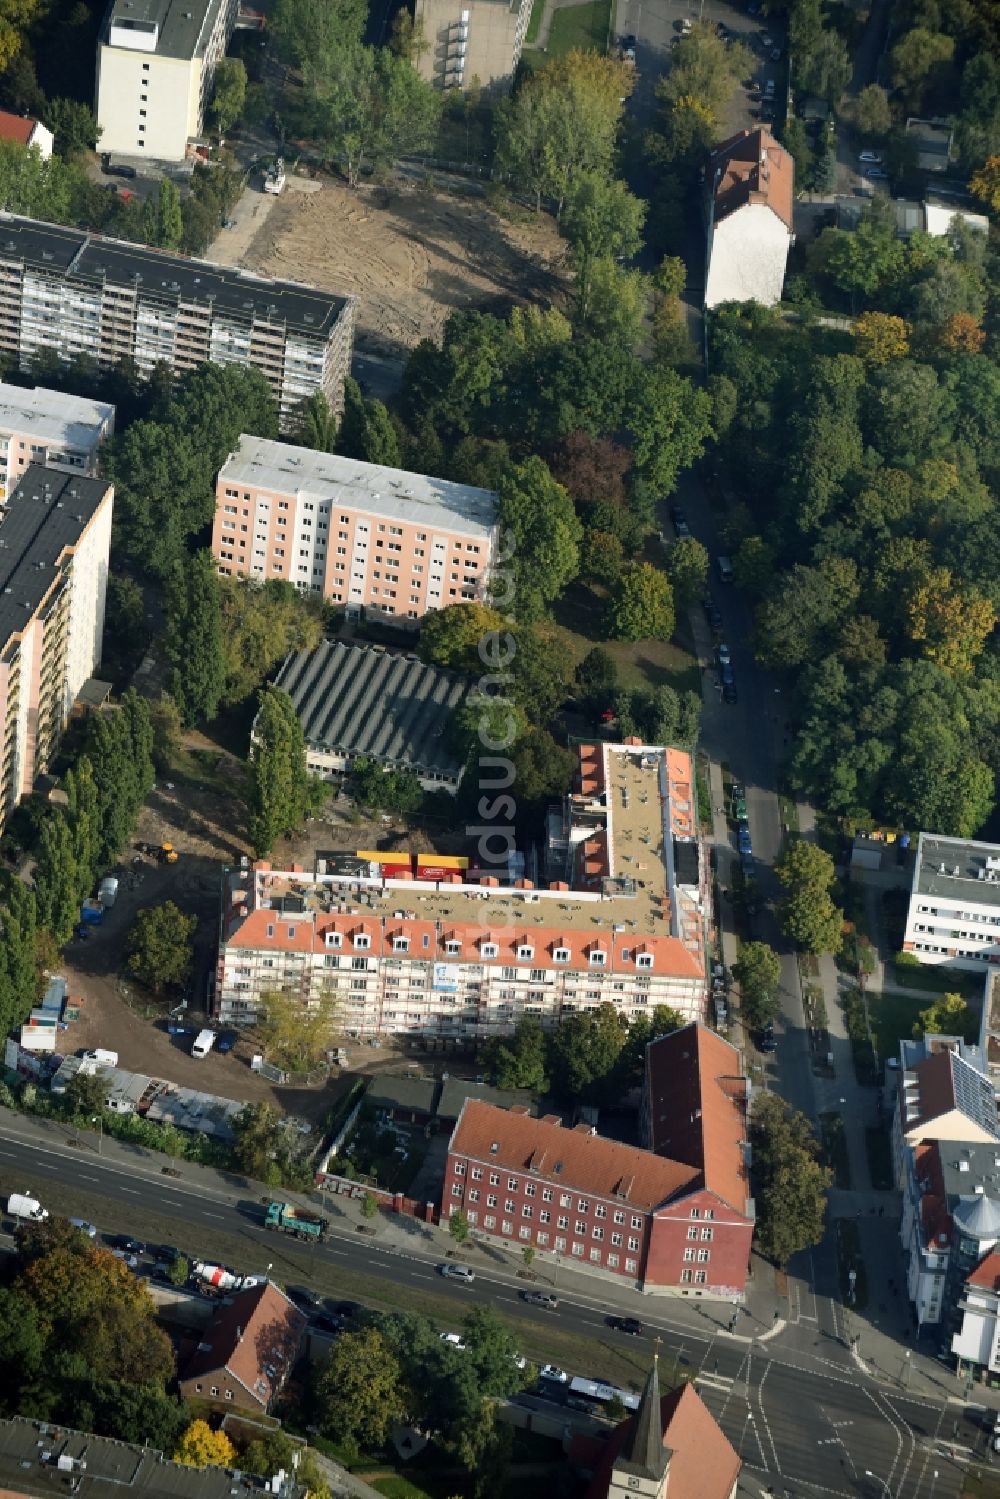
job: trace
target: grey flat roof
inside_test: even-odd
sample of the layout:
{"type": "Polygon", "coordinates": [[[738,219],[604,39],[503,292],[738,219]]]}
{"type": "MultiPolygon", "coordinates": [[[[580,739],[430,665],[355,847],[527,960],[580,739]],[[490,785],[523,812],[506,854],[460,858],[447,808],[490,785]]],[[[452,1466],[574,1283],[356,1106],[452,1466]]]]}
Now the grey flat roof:
{"type": "Polygon", "coordinates": [[[938,1149],[945,1192],[948,1198],[977,1195],[976,1188],[982,1186],[984,1195],[996,1200],[1000,1198],[1000,1146],[986,1143],[967,1143],[959,1141],[939,1140],[938,1149]]]}
{"type": "Polygon", "coordinates": [[[438,1079],[431,1077],[410,1077],[394,1075],[380,1075],[372,1080],[364,1101],[377,1108],[388,1109],[399,1108],[433,1115],[435,1097],[439,1084],[438,1079]]]}
{"type": "Polygon", "coordinates": [[[115,0],[108,14],[104,37],[105,44],[111,45],[108,40],[111,25],[147,30],[154,25],[159,29],[155,54],[190,59],[203,49],[205,37],[211,28],[205,24],[209,15],[214,14],[225,0],[115,0]]]}
{"type": "Polygon", "coordinates": [[[472,684],[468,679],[427,664],[412,656],[352,644],[324,641],[316,650],[295,652],[287,658],[275,684],[290,695],[309,748],[349,756],[368,756],[384,764],[457,776],[463,763],[451,744],[448,732],[451,715],[468,696],[472,684]]]}
{"type": "Polygon", "coordinates": [[[20,261],[51,275],[60,272],[74,281],[99,286],[106,280],[116,285],[127,285],[137,279],[142,295],[175,304],[181,299],[197,302],[213,301],[213,306],[249,323],[255,320],[288,325],[300,333],[326,340],[351,299],[289,281],[279,281],[77,230],[4,213],[0,215],[0,259],[20,261]]]}
{"type": "Polygon", "coordinates": [[[496,520],[498,497],[493,491],[242,434],[237,449],[225,463],[218,477],[232,483],[256,486],[279,493],[303,494],[383,516],[434,529],[457,532],[489,542],[496,520]]]}
{"type": "Polygon", "coordinates": [[[958,902],[967,902],[1000,907],[1000,846],[981,842],[941,837],[921,833],[919,837],[913,887],[913,892],[958,902]]]}
{"type": "Polygon", "coordinates": [[[19,432],[48,443],[59,443],[75,449],[90,449],[99,431],[115,414],[114,405],[39,387],[28,389],[0,382],[0,431],[19,432]]]}
{"type": "Polygon", "coordinates": [[[457,1119],[466,1100],[470,1098],[490,1104],[500,1108],[509,1109],[515,1106],[525,1107],[532,1117],[539,1117],[542,1112],[535,1094],[527,1090],[505,1090],[478,1083],[474,1080],[449,1077],[443,1081],[436,1112],[440,1119],[457,1119]]]}
{"type": "Polygon", "coordinates": [[[109,489],[109,480],[77,476],[38,465],[30,465],[14,490],[0,524],[0,648],[26,627],[55,581],[57,563],[66,549],[76,545],[109,489]]]}
{"type": "MultiPolygon", "coordinates": [[[[122,1499],[122,1494],[141,1494],[153,1499],[238,1499],[266,1493],[260,1480],[219,1467],[198,1468],[168,1461],[157,1450],[77,1431],[59,1425],[16,1417],[0,1421],[0,1486],[10,1493],[33,1495],[76,1495],[78,1499],[122,1499]]],[[[302,1495],[302,1487],[288,1484],[284,1495],[302,1495]]]]}

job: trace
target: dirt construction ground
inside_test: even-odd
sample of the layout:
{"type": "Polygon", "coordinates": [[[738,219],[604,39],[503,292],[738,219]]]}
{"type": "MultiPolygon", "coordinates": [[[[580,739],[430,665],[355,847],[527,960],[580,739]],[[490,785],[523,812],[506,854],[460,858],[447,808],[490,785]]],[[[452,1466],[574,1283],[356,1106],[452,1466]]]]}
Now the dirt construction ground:
{"type": "Polygon", "coordinates": [[[320,192],[287,192],[277,200],[240,263],[247,269],[358,296],[357,329],[359,343],[397,357],[426,337],[436,337],[451,311],[468,308],[502,311],[512,301],[561,302],[566,248],[550,218],[527,213],[516,222],[505,221],[481,197],[456,198],[404,183],[354,189],[323,178],[320,192]]]}

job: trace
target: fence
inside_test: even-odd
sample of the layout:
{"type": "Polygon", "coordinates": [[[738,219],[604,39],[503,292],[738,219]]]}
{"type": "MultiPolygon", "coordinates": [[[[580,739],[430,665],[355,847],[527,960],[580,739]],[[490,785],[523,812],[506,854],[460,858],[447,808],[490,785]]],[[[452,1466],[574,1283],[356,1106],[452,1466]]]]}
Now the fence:
{"type": "Polygon", "coordinates": [[[337,1195],[345,1195],[359,1201],[369,1196],[375,1199],[381,1210],[404,1214],[430,1224],[437,1224],[440,1216],[436,1204],[432,1202],[421,1202],[407,1198],[401,1193],[393,1193],[377,1187],[364,1185],[354,1180],[319,1170],[315,1175],[315,1184],[321,1192],[337,1195]]]}

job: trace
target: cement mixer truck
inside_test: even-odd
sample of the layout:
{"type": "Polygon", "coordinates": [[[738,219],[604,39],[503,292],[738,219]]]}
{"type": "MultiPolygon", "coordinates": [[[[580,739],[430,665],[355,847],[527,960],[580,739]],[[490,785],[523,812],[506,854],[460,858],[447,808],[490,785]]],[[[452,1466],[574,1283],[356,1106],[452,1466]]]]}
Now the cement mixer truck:
{"type": "Polygon", "coordinates": [[[199,1261],[194,1263],[192,1274],[205,1288],[224,1293],[248,1288],[260,1284],[264,1277],[251,1275],[238,1275],[221,1266],[199,1261]]]}

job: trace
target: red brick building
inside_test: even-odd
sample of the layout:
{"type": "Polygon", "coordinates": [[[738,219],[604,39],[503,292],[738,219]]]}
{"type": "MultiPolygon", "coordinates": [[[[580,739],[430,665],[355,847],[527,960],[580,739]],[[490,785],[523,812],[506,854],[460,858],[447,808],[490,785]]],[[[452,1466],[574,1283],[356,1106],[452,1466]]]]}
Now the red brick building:
{"type": "Polygon", "coordinates": [[[652,1074],[654,1111],[666,1118],[662,1069],[667,1058],[679,1070],[674,1082],[678,1152],[670,1156],[600,1137],[587,1125],[565,1128],[556,1115],[532,1120],[523,1109],[506,1110],[470,1098],[465,1103],[450,1141],[442,1200],[444,1219],[461,1209],[476,1232],[570,1262],[653,1293],[736,1297],[744,1290],[753,1224],[752,1207],[747,1200],[742,1128],[747,1090],[735,1049],[695,1024],[674,1034],[685,1041],[647,1061],[647,1091],[652,1074]],[[707,1123],[699,1129],[686,1117],[697,1108],[707,1123]]]}
{"type": "Polygon", "coordinates": [[[755,1220],[750,1186],[746,1132],[749,1080],[743,1075],[739,1050],[697,1022],[658,1039],[648,1046],[642,1108],[642,1139],[654,1154],[684,1164],[695,1174],[685,1195],[664,1206],[657,1214],[657,1232],[647,1267],[647,1279],[680,1295],[739,1296],[745,1289],[755,1220]]]}

